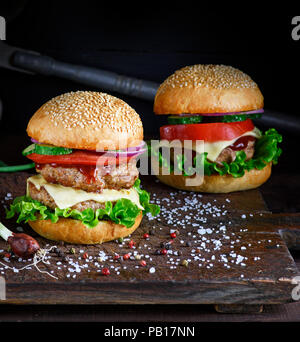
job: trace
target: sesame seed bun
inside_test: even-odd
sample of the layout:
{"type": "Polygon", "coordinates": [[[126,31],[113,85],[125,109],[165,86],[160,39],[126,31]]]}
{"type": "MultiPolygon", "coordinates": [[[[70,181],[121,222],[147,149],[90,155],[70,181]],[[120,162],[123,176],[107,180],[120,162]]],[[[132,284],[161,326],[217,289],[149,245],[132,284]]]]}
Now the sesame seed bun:
{"type": "Polygon", "coordinates": [[[168,77],[160,86],[156,94],[154,104],[154,112],[157,114],[177,114],[216,113],[237,112],[254,110],[263,108],[264,102],[263,96],[257,85],[248,75],[237,69],[230,66],[220,65],[200,65],[202,64],[184,67],[168,77]]]}
{"type": "Polygon", "coordinates": [[[123,149],[130,147],[138,146],[143,139],[143,128],[141,120],[138,114],[126,103],[120,99],[105,93],[86,91],[78,91],[63,94],[52,99],[45,104],[33,115],[28,124],[27,132],[30,137],[41,143],[70,148],[92,150],[123,149]]]}
{"type": "Polygon", "coordinates": [[[160,167],[160,174],[156,176],[161,182],[172,187],[177,189],[197,192],[210,193],[228,193],[238,191],[248,190],[256,188],[260,186],[268,180],[271,174],[272,163],[268,163],[262,170],[254,169],[245,172],[245,175],[242,177],[235,178],[230,175],[216,175],[204,176],[203,184],[195,186],[187,186],[186,182],[188,178],[193,178],[191,177],[186,177],[182,175],[175,175],[171,173],[170,175],[164,175],[160,167]]]}
{"type": "Polygon", "coordinates": [[[88,228],[80,221],[68,218],[60,218],[57,223],[52,223],[51,220],[44,220],[28,221],[29,224],[35,232],[49,240],[60,241],[77,244],[97,244],[113,240],[130,235],[138,228],[142,219],[142,213],[137,217],[133,226],[129,228],[115,223],[111,221],[100,221],[96,227],[92,228],[88,228]]]}

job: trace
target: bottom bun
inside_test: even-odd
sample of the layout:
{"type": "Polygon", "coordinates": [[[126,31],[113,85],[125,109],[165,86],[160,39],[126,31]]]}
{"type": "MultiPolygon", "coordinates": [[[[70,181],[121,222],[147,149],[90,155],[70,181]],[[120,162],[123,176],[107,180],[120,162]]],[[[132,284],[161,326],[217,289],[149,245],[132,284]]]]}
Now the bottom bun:
{"type": "Polygon", "coordinates": [[[168,175],[156,175],[157,178],[163,183],[177,189],[190,191],[210,193],[226,193],[245,190],[253,189],[258,187],[268,180],[271,174],[272,163],[268,163],[262,170],[254,169],[245,172],[244,176],[237,178],[235,178],[230,175],[218,175],[204,176],[203,182],[201,185],[191,186],[187,185],[186,182],[188,178],[193,179],[194,176],[188,177],[181,175],[176,175],[172,174],[168,175]]]}
{"type": "Polygon", "coordinates": [[[35,232],[47,239],[57,241],[62,241],[77,244],[97,244],[113,240],[130,235],[137,229],[143,217],[142,213],[137,217],[133,226],[129,228],[111,221],[99,221],[99,224],[93,228],[86,227],[81,221],[67,218],[61,218],[55,223],[51,222],[51,220],[44,220],[28,221],[29,224],[35,232]]]}

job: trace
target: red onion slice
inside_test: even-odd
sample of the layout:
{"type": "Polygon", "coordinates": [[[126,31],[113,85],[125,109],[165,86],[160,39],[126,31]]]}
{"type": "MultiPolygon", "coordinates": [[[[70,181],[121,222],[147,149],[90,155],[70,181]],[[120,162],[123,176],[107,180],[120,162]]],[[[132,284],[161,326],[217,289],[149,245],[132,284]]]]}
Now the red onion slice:
{"type": "Polygon", "coordinates": [[[264,109],[260,109],[256,110],[240,112],[235,112],[217,113],[206,113],[188,114],[181,114],[178,116],[217,116],[234,115],[252,114],[256,114],[263,113],[264,111],[264,109]]]}
{"type": "Polygon", "coordinates": [[[135,147],[128,147],[127,150],[130,151],[137,151],[142,149],[145,148],[146,144],[145,141],[142,141],[141,144],[135,147]]]}
{"type": "Polygon", "coordinates": [[[147,150],[146,148],[135,151],[130,151],[126,150],[122,151],[112,151],[100,152],[103,154],[110,157],[129,157],[129,158],[137,156],[142,154],[146,152],[147,150]]]}

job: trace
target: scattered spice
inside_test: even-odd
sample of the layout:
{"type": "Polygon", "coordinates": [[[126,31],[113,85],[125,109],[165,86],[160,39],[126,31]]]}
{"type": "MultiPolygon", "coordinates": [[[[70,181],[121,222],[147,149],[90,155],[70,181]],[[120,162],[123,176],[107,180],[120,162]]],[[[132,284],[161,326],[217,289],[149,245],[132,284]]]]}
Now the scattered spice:
{"type": "Polygon", "coordinates": [[[50,264],[49,261],[46,261],[46,257],[49,252],[53,250],[52,249],[56,248],[56,246],[53,246],[48,249],[40,249],[34,254],[33,258],[33,262],[22,267],[18,269],[14,267],[10,267],[10,266],[1,262],[0,263],[3,266],[8,269],[10,269],[14,271],[15,272],[19,272],[25,269],[30,269],[32,265],[33,266],[41,273],[47,274],[47,275],[56,279],[58,279],[57,277],[47,271],[39,269],[40,268],[36,265],[41,262],[45,264],[50,264]]]}
{"type": "MultiPolygon", "coordinates": [[[[217,199],[202,199],[202,195],[195,193],[187,193],[182,197],[178,195],[181,191],[171,192],[167,199],[154,196],[154,203],[160,204],[162,213],[155,219],[160,223],[154,230],[154,226],[139,237],[136,244],[131,238],[120,238],[114,241],[122,245],[116,246],[116,250],[110,250],[109,254],[105,248],[95,255],[93,248],[90,256],[82,250],[77,249],[78,260],[72,256],[66,257],[61,249],[62,243],[49,249],[69,263],[64,265],[56,259],[51,264],[61,270],[65,269],[67,278],[74,278],[82,271],[90,272],[92,266],[99,272],[106,273],[105,269],[110,273],[120,274],[122,270],[136,268],[140,266],[145,266],[156,259],[155,255],[166,255],[165,262],[170,265],[170,270],[176,269],[178,265],[187,267],[191,261],[195,266],[211,268],[216,264],[229,268],[233,265],[246,266],[247,257],[242,255],[245,247],[241,246],[238,234],[227,231],[227,226],[231,225],[225,205],[219,206],[217,199]],[[146,241],[150,236],[155,234],[165,238],[165,241],[155,247],[146,241]],[[217,225],[210,223],[210,217],[225,216],[224,221],[217,225]],[[219,255],[218,251],[227,243],[232,249],[229,253],[219,255]],[[108,268],[102,268],[101,262],[112,262],[119,259],[119,263],[115,262],[108,268]],[[134,248],[135,244],[138,248],[130,253],[126,253],[126,247],[134,248]],[[131,258],[138,262],[130,263],[122,262],[131,258]],[[87,261],[82,263],[80,256],[87,261]],[[175,228],[166,230],[166,227],[175,228]],[[183,237],[178,238],[181,232],[183,237]],[[121,248],[117,247],[124,247],[124,253],[121,248]],[[183,233],[186,228],[188,232],[183,233]],[[167,205],[162,205],[162,201],[167,205]],[[183,247],[193,247],[188,249],[183,247]],[[239,247],[238,253],[236,247],[239,247]]],[[[0,254],[9,258],[5,260],[8,265],[16,262],[17,258],[10,258],[14,254],[0,250],[0,254]]],[[[38,262],[50,264],[51,255],[41,254],[36,256],[38,262]]],[[[62,248],[68,254],[76,254],[75,248],[68,249],[66,245],[62,248]]],[[[156,272],[155,267],[149,267],[149,273],[156,272]]],[[[0,268],[1,275],[5,273],[5,268],[0,268]]],[[[260,257],[254,257],[256,262],[260,257]]],[[[3,262],[1,266],[8,267],[3,262]]],[[[152,217],[147,215],[150,222],[152,217]]]]}
{"type": "Polygon", "coordinates": [[[132,240],[131,239],[128,245],[129,245],[129,248],[132,248],[137,244],[132,240]]]}
{"type": "Polygon", "coordinates": [[[64,255],[64,256],[62,257],[63,261],[67,262],[65,261],[69,261],[69,257],[64,255]]]}
{"type": "Polygon", "coordinates": [[[188,267],[189,262],[185,259],[183,261],[182,259],[181,265],[187,267],[188,267]]]}
{"type": "Polygon", "coordinates": [[[155,273],[156,270],[155,267],[151,267],[149,270],[149,273],[155,273]]]}
{"type": "Polygon", "coordinates": [[[88,253],[86,251],[83,255],[83,258],[86,259],[88,258],[88,253]]]}
{"type": "Polygon", "coordinates": [[[109,269],[105,267],[105,268],[102,269],[102,274],[106,276],[110,275],[110,270],[109,269]]]}
{"type": "Polygon", "coordinates": [[[128,260],[130,258],[130,254],[128,253],[124,255],[123,258],[124,260],[128,260]]]}
{"type": "Polygon", "coordinates": [[[161,248],[169,250],[173,247],[171,246],[174,241],[172,240],[171,240],[167,242],[162,242],[160,245],[161,248]]]}
{"type": "Polygon", "coordinates": [[[64,257],[64,254],[62,250],[56,247],[55,246],[54,251],[59,257],[64,257]]]}
{"type": "Polygon", "coordinates": [[[162,255],[166,255],[168,252],[166,248],[164,248],[160,250],[160,254],[162,255]]]}
{"type": "Polygon", "coordinates": [[[166,242],[165,248],[168,250],[172,249],[172,246],[173,240],[169,241],[167,244],[166,242]]]}

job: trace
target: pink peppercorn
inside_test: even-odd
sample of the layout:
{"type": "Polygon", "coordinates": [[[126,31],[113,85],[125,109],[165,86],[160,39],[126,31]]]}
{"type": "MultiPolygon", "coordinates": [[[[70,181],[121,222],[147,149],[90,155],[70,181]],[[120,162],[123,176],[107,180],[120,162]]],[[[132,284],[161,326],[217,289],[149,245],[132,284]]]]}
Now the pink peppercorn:
{"type": "Polygon", "coordinates": [[[105,276],[110,275],[110,270],[107,268],[103,268],[102,270],[102,274],[105,275],[105,276]]]}
{"type": "Polygon", "coordinates": [[[136,244],[132,239],[129,243],[129,247],[132,248],[134,248],[132,247],[136,245],[136,244]]]}
{"type": "Polygon", "coordinates": [[[130,258],[130,254],[125,254],[123,257],[124,260],[128,260],[130,258]]]}

